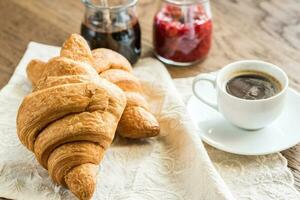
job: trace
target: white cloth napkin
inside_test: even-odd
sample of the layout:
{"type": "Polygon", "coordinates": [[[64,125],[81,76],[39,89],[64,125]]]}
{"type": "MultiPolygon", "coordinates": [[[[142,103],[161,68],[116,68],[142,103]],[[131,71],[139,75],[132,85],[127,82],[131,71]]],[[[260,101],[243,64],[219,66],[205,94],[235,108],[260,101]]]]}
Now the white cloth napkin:
{"type": "MultiPolygon", "coordinates": [[[[161,135],[155,138],[139,141],[133,141],[117,138],[107,152],[101,164],[97,178],[97,188],[92,199],[103,200],[117,200],[121,199],[148,200],[197,200],[201,199],[214,200],[234,199],[230,191],[212,164],[200,139],[193,128],[192,122],[186,114],[184,105],[169,75],[164,66],[154,59],[144,59],[134,68],[134,72],[141,80],[144,91],[153,111],[158,119],[161,127],[161,135]]],[[[36,58],[46,60],[59,54],[59,48],[31,42],[10,81],[0,92],[0,197],[15,199],[37,200],[50,199],[76,199],[69,191],[57,185],[53,184],[46,171],[37,162],[31,152],[21,145],[17,137],[15,120],[18,108],[24,96],[30,92],[31,87],[25,73],[26,66],[31,59],[36,58]]]]}
{"type": "MultiPolygon", "coordinates": [[[[161,126],[161,135],[156,138],[140,141],[133,141],[117,138],[107,152],[101,164],[97,178],[97,188],[93,198],[99,200],[123,199],[180,200],[210,200],[245,199],[249,200],[290,199],[300,199],[299,195],[293,186],[293,178],[287,167],[287,162],[279,153],[266,156],[239,156],[223,152],[208,146],[204,147],[185,110],[185,106],[170,77],[164,66],[154,59],[142,59],[134,69],[134,74],[140,78],[147,98],[161,126]]],[[[15,120],[18,107],[24,96],[30,92],[31,88],[25,74],[26,65],[32,58],[38,58],[46,61],[50,58],[59,54],[59,48],[31,42],[10,81],[0,92],[0,197],[19,199],[41,200],[46,199],[76,199],[69,191],[57,185],[53,184],[46,171],[37,162],[32,153],[22,146],[17,138],[15,120]]],[[[177,88],[185,99],[191,95],[190,90],[191,79],[181,79],[175,81],[177,88]]]]}

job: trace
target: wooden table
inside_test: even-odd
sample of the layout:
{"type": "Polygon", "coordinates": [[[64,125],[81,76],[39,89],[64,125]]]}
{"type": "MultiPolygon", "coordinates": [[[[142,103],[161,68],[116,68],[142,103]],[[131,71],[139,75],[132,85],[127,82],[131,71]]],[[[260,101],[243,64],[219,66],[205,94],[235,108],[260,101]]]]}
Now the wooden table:
{"type": "MultiPolygon", "coordinates": [[[[209,57],[202,63],[191,67],[183,68],[168,67],[172,77],[185,77],[195,75],[201,72],[209,72],[219,69],[226,64],[239,59],[259,59],[271,62],[282,67],[288,73],[292,87],[300,92],[300,1],[296,0],[218,0],[212,0],[211,2],[214,21],[214,40],[212,49],[209,57]]],[[[24,1],[18,0],[0,0],[0,87],[4,86],[8,81],[25,50],[28,42],[32,40],[39,42],[55,45],[61,45],[70,33],[79,32],[80,23],[83,16],[84,7],[79,0],[28,0],[24,1]]],[[[151,45],[152,19],[160,0],[140,0],[138,6],[139,17],[143,32],[143,37],[144,55],[151,55],[151,45]]],[[[290,168],[293,172],[295,177],[295,184],[300,192],[300,145],[298,145],[282,153],[288,159],[290,168]]]]}

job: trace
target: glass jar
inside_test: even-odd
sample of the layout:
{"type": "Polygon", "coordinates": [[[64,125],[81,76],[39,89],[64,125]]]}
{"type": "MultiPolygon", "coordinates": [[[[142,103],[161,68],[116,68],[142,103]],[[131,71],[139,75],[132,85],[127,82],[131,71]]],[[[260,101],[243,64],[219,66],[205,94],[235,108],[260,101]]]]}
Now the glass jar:
{"type": "Polygon", "coordinates": [[[136,63],[141,53],[141,32],[135,9],[137,0],[82,0],[85,6],[85,12],[84,19],[81,26],[81,34],[88,42],[91,48],[91,49],[100,48],[108,48],[118,52],[127,58],[130,62],[132,64],[136,63]]]}
{"type": "Polygon", "coordinates": [[[187,66],[203,60],[208,54],[211,47],[212,33],[212,19],[209,0],[163,0],[160,9],[154,17],[153,34],[153,44],[155,53],[158,58],[165,63],[180,66],[187,66]]]}

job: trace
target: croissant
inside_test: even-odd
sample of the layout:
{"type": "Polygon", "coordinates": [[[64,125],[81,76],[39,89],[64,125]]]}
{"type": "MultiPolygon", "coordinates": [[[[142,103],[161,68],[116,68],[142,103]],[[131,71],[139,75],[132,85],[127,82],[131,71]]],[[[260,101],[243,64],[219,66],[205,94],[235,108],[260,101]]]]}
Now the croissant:
{"type": "Polygon", "coordinates": [[[117,85],[125,92],[127,100],[127,104],[117,128],[118,134],[124,137],[133,139],[151,137],[158,135],[160,130],[158,121],[150,111],[149,106],[143,95],[142,87],[139,81],[132,73],[132,68],[129,62],[121,55],[111,50],[102,48],[91,51],[86,42],[80,35],[72,34],[71,39],[67,45],[77,47],[70,50],[70,48],[61,51],[61,55],[75,60],[91,64],[96,70],[100,76],[117,85]]]}
{"type": "MultiPolygon", "coordinates": [[[[81,200],[87,200],[91,198],[95,189],[98,166],[103,156],[105,151],[110,145],[113,139],[119,121],[126,105],[126,97],[121,89],[108,81],[99,77],[97,73],[93,67],[86,63],[77,61],[62,56],[51,59],[47,63],[42,61],[34,60],[30,62],[27,69],[28,77],[32,82],[34,86],[34,91],[25,97],[19,109],[17,117],[17,132],[21,143],[34,153],[37,160],[49,173],[53,181],[68,188],[81,200]]],[[[69,46],[71,37],[63,44],[62,51],[73,51],[74,46],[69,46]]]]}

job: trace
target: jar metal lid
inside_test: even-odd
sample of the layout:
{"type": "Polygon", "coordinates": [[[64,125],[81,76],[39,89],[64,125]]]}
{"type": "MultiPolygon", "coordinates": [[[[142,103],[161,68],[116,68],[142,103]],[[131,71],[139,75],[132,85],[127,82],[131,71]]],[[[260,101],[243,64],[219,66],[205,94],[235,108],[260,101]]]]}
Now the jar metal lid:
{"type": "MultiPolygon", "coordinates": [[[[106,9],[111,10],[121,10],[126,9],[130,7],[135,6],[138,0],[132,0],[122,1],[120,4],[116,5],[111,5],[113,6],[107,5],[109,6],[102,5],[98,3],[97,4],[92,0],[81,0],[83,4],[89,8],[94,9],[98,9],[102,10],[106,9]]],[[[108,2],[110,1],[108,0],[107,0],[108,2]]],[[[99,0],[98,2],[100,2],[99,0]]]]}

